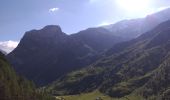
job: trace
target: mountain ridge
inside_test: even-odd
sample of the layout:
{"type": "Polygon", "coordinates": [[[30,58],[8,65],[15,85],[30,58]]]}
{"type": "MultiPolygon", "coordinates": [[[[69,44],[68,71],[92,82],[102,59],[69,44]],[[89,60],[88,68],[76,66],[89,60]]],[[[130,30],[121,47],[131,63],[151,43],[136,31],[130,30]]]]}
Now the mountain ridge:
{"type": "Polygon", "coordinates": [[[14,67],[16,71],[20,74],[25,76],[29,79],[33,80],[38,84],[39,84],[43,85],[53,81],[58,77],[64,75],[66,72],[71,71],[89,64],[94,61],[98,59],[100,56],[100,54],[109,48],[116,43],[117,43],[123,40],[122,39],[114,36],[106,30],[102,28],[97,28],[89,29],[82,31],[79,33],[71,35],[68,35],[62,32],[61,28],[59,26],[49,25],[51,26],[47,26],[42,29],[38,30],[34,30],[26,32],[24,36],[21,40],[18,46],[14,51],[7,55],[8,60],[9,60],[14,67]],[[47,77],[46,73],[48,73],[51,72],[47,77]],[[90,33],[91,34],[86,34],[86,33],[90,33]],[[24,57],[26,56],[27,58],[24,57]]]}
{"type": "Polygon", "coordinates": [[[144,18],[133,19],[127,20],[123,20],[111,25],[103,26],[105,28],[112,32],[114,35],[122,37],[129,37],[127,38],[131,39],[135,38],[148,31],[149,31],[155,27],[159,24],[166,21],[170,20],[169,13],[170,15],[170,8],[168,8],[166,9],[149,15],[144,18]]]}
{"type": "Polygon", "coordinates": [[[104,93],[113,97],[123,97],[132,94],[140,95],[149,100],[149,99],[153,98],[153,100],[157,100],[157,98],[162,98],[162,100],[166,100],[169,96],[168,88],[170,87],[168,84],[169,80],[168,76],[169,70],[165,70],[170,68],[168,61],[169,61],[170,45],[170,21],[166,21],[158,26],[152,30],[142,35],[136,39],[130,40],[134,43],[125,42],[117,45],[124,48],[124,44],[127,45],[125,48],[117,50],[116,52],[117,53],[113,52],[87,67],[85,68],[68,74],[47,87],[47,90],[54,90],[58,91],[55,95],[69,95],[69,94],[73,95],[75,94],[91,92],[97,89],[104,93]],[[158,43],[161,39],[163,43],[158,43]],[[163,83],[159,84],[162,79],[163,83]],[[157,86],[159,86],[159,90],[157,86]]]}

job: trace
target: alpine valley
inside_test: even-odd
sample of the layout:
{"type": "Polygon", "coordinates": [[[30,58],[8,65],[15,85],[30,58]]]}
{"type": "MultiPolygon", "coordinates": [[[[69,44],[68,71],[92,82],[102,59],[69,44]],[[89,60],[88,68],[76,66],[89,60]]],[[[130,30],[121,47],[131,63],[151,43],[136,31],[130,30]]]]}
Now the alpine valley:
{"type": "Polygon", "coordinates": [[[39,30],[32,30],[25,33],[18,46],[4,58],[4,54],[1,54],[0,67],[3,69],[0,76],[0,95],[3,93],[2,97],[8,94],[8,99],[2,99],[6,100],[53,100],[54,95],[57,100],[170,100],[170,9],[165,9],[165,10],[149,15],[145,18],[126,20],[121,21],[114,24],[100,27],[91,28],[69,35],[63,32],[59,25],[49,25],[39,30]],[[20,99],[11,99],[11,97],[16,96],[17,97],[20,93],[24,96],[20,99]],[[5,85],[2,83],[9,81],[11,82],[5,85]],[[36,86],[33,85],[33,83],[27,80],[30,80],[34,82],[36,86]],[[21,78],[20,76],[24,76],[26,78],[21,78]]]}

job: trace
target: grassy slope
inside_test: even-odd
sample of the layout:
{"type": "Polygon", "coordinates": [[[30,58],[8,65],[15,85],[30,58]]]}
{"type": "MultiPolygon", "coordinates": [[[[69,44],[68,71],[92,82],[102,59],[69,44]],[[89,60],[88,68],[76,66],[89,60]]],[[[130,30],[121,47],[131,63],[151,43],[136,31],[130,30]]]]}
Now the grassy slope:
{"type": "Polygon", "coordinates": [[[143,100],[143,98],[138,96],[132,95],[126,96],[128,97],[118,98],[112,98],[99,92],[100,91],[93,91],[95,92],[81,94],[79,95],[73,95],[65,96],[55,97],[59,100],[62,98],[64,98],[64,100],[96,100],[96,98],[101,97],[102,100],[129,100],[127,99],[132,100],[143,100]]]}

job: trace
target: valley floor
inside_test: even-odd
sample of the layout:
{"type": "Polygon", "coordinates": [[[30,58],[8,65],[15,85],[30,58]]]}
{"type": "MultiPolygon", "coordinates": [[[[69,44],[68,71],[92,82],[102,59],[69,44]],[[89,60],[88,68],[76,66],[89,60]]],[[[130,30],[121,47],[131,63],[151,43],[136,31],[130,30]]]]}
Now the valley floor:
{"type": "Polygon", "coordinates": [[[142,98],[138,96],[130,95],[126,97],[120,98],[113,98],[103,94],[98,91],[93,92],[84,94],[76,95],[62,96],[56,97],[57,100],[144,100],[142,98]]]}

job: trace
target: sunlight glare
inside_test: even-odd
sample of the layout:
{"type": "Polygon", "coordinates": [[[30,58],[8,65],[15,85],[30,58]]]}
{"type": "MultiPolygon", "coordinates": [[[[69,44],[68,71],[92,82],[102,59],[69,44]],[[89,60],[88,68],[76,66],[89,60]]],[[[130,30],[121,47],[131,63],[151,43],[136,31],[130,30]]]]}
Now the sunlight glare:
{"type": "Polygon", "coordinates": [[[127,11],[131,12],[142,11],[147,10],[150,6],[150,0],[117,0],[117,2],[118,6],[127,11]]]}

